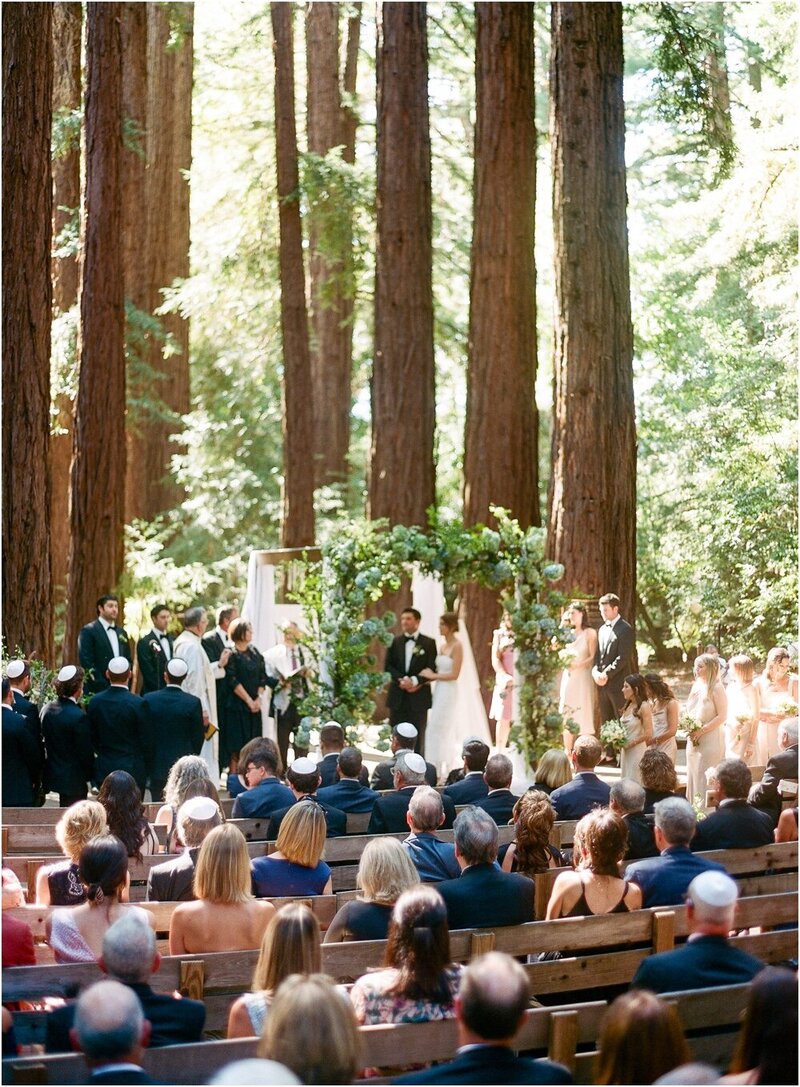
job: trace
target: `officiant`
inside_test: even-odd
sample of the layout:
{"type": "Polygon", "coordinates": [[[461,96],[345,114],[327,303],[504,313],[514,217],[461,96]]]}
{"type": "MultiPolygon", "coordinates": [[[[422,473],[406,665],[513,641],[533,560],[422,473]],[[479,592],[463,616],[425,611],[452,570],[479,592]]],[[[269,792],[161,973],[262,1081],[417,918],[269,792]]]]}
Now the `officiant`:
{"type": "Polygon", "coordinates": [[[283,767],[288,765],[288,749],[291,738],[295,759],[306,757],[309,749],[297,743],[297,734],[300,724],[299,704],[308,693],[309,658],[300,643],[301,633],[296,623],[288,622],[281,627],[282,642],[267,651],[264,656],[269,686],[272,686],[271,713],[276,723],[278,746],[283,767]]]}

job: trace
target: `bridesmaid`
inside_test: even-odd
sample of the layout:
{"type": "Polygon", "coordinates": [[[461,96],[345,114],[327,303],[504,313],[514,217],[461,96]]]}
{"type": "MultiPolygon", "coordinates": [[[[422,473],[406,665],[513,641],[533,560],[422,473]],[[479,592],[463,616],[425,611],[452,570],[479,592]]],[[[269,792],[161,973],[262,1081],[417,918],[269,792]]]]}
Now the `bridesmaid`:
{"type": "Polygon", "coordinates": [[[707,783],[706,771],[721,761],[724,755],[724,738],[722,726],[727,716],[727,697],[721,680],[718,659],[709,654],[702,654],[696,658],[694,665],[695,679],[686,703],[686,712],[700,721],[702,729],[687,740],[687,779],[686,796],[691,804],[698,795],[704,806],[707,783]]]}
{"type": "Polygon", "coordinates": [[[496,678],[489,714],[490,720],[495,720],[495,742],[497,751],[503,751],[506,747],[513,719],[514,653],[514,639],[511,616],[504,610],[500,625],[493,633],[491,656],[496,678]]]}
{"type": "Polygon", "coordinates": [[[754,681],[761,698],[757,742],[757,765],[766,765],[769,759],[779,751],[777,736],[778,727],[784,715],[775,712],[775,707],[782,702],[791,701],[798,702],[798,677],[789,674],[790,660],[788,651],[783,647],[774,647],[769,651],[763,673],[754,681]]]}
{"type": "Polygon", "coordinates": [[[647,747],[653,743],[653,716],[647,697],[647,688],[644,678],[637,673],[625,677],[622,692],[625,702],[619,719],[626,727],[628,741],[621,753],[620,776],[641,783],[639,764],[647,747]]]}
{"type": "Polygon", "coordinates": [[[668,755],[674,766],[677,756],[677,746],[676,735],[679,723],[680,709],[679,703],[669,685],[656,673],[648,673],[644,677],[653,719],[653,734],[652,747],[668,755]]]}
{"type": "Polygon", "coordinates": [[[758,723],[761,705],[760,692],[753,682],[754,676],[753,662],[749,656],[741,654],[731,657],[728,663],[729,682],[727,687],[728,711],[725,726],[725,750],[726,758],[740,758],[749,766],[756,765],[758,723]]]}
{"type": "MultiPolygon", "coordinates": [[[[574,641],[565,648],[564,655],[567,660],[567,666],[562,673],[559,704],[559,712],[572,718],[579,726],[581,735],[594,734],[594,699],[595,685],[590,674],[597,648],[598,638],[596,631],[588,625],[588,612],[582,604],[574,603],[564,613],[562,624],[570,624],[575,632],[574,641]]],[[[563,740],[566,751],[571,752],[574,742],[574,735],[566,729],[563,733],[563,740]]]]}

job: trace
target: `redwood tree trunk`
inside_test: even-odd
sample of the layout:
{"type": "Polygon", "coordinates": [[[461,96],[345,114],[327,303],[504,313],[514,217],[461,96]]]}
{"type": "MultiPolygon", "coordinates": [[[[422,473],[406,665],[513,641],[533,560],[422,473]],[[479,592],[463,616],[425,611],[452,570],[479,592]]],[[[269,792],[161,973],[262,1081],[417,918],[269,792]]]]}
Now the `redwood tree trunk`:
{"type": "MultiPolygon", "coordinates": [[[[50,436],[51,493],[50,516],[53,585],[55,598],[59,601],[65,600],[69,543],[69,490],[73,435],[72,430],[73,401],[63,394],[57,398],[57,432],[50,436]]],[[[52,5],[53,81],[52,99],[54,116],[80,111],[81,102],[81,58],[82,4],[58,2],[52,5]]],[[[80,140],[77,132],[73,140],[52,162],[53,188],[53,247],[57,249],[59,234],[80,210],[80,140]]],[[[67,312],[77,303],[80,271],[78,255],[53,257],[52,268],[54,317],[67,312]]]]}
{"type": "MultiPolygon", "coordinates": [[[[526,527],[539,522],[537,458],[535,265],[534,260],[534,215],[536,180],[536,138],[534,112],[533,7],[532,3],[476,3],[476,108],[474,217],[471,271],[469,354],[465,448],[464,516],[466,524],[491,523],[490,504],[505,507],[526,527]]],[[[491,636],[499,618],[497,595],[470,583],[462,594],[480,676],[491,677],[491,636]]]]}
{"type": "Polygon", "coordinates": [[[122,84],[120,19],[116,3],[88,3],[87,8],[86,85],[86,165],[80,341],[80,376],[76,409],[74,453],[72,467],[70,571],[64,655],[73,661],[80,626],[95,617],[95,598],[115,587],[122,573],[125,470],[125,394],[124,305],[121,235],[120,166],[122,155],[122,84]]]}
{"type": "Polygon", "coordinates": [[[2,134],[2,381],[4,394],[2,449],[3,578],[2,582],[3,634],[7,649],[50,661],[53,647],[53,602],[49,526],[50,476],[48,455],[50,423],[51,234],[52,197],[50,155],[52,108],[52,5],[45,3],[4,4],[2,10],[3,119],[2,134]]]}
{"type": "Polygon", "coordinates": [[[556,302],[554,370],[553,468],[550,493],[549,554],[565,566],[564,588],[592,594],[615,591],[621,598],[622,615],[632,623],[635,617],[636,561],[636,443],[632,372],[632,339],[627,238],[624,139],[622,9],[617,3],[555,3],[552,7],[551,88],[551,125],[556,302]]]}
{"type": "Polygon", "coordinates": [[[284,465],[282,543],[285,548],[314,544],[314,473],[309,468],[309,453],[313,448],[313,405],[300,212],[298,197],[299,180],[294,98],[293,4],[274,2],[270,6],[272,23],[275,72],[276,155],[280,240],[281,319],[284,362],[283,398],[283,433],[284,465]]]}
{"type": "Polygon", "coordinates": [[[434,443],[435,395],[432,283],[431,165],[427,86],[426,4],[397,2],[381,4],[377,66],[377,238],[375,304],[375,354],[372,378],[372,436],[369,490],[369,514],[372,519],[387,518],[394,524],[427,525],[426,510],[435,503],[434,443]]]}

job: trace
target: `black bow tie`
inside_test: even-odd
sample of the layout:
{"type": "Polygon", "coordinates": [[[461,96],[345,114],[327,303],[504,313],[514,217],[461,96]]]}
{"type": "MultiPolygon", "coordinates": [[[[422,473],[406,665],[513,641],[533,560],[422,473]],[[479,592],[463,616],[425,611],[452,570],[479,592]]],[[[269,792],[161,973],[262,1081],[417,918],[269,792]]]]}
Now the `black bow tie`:
{"type": "Polygon", "coordinates": [[[408,641],[415,642],[416,640],[416,636],[412,636],[406,635],[404,638],[405,642],[410,642],[408,641]]]}

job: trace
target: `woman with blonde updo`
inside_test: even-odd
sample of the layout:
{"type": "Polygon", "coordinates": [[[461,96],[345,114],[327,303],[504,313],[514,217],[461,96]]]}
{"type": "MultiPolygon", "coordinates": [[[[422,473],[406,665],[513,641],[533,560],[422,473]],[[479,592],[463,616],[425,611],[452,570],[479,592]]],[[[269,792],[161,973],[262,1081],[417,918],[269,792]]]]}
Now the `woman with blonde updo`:
{"type": "Polygon", "coordinates": [[[36,904],[41,906],[48,905],[60,906],[77,905],[86,901],[86,890],[79,877],[78,863],[81,852],[87,842],[107,833],[107,822],[105,809],[99,802],[92,800],[82,800],[69,807],[56,825],[55,834],[59,846],[67,859],[38,869],[36,880],[36,904]]]}
{"type": "Polygon", "coordinates": [[[619,877],[619,863],[623,859],[627,845],[628,831],[624,821],[608,809],[596,809],[581,819],[576,826],[573,849],[576,871],[561,874],[556,879],[547,909],[546,919],[575,916],[592,916],[628,912],[642,907],[641,889],[636,885],[619,877]]]}

